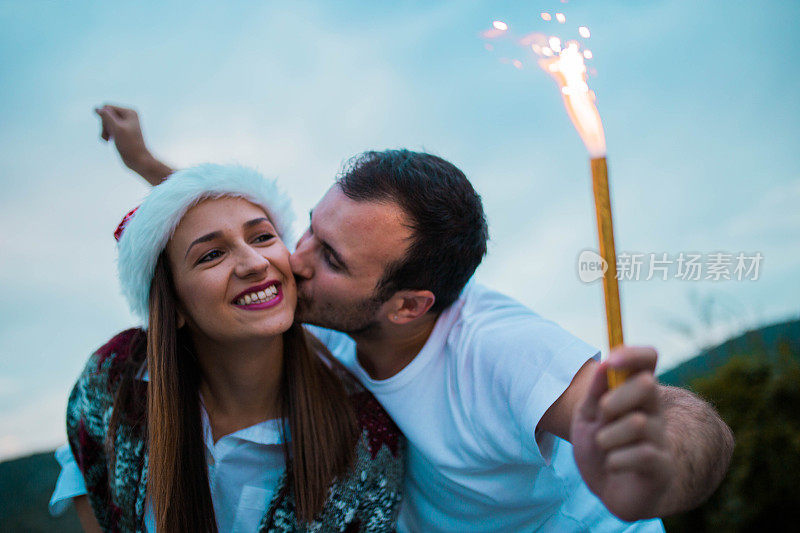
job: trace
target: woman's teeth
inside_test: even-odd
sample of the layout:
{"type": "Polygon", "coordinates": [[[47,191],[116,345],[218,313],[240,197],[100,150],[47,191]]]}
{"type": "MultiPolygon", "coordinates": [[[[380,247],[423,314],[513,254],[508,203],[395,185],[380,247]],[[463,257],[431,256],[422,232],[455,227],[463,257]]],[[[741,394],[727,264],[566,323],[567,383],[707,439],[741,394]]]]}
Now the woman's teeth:
{"type": "Polygon", "coordinates": [[[235,305],[247,305],[265,303],[275,298],[278,293],[278,289],[276,285],[272,285],[266,289],[249,294],[242,297],[235,301],[235,305]]]}

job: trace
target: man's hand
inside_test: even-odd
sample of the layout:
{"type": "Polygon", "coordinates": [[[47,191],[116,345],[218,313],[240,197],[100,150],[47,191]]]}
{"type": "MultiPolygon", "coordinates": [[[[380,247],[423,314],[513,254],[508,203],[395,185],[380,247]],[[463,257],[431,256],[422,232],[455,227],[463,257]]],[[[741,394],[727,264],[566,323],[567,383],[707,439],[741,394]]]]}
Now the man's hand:
{"type": "Polygon", "coordinates": [[[140,175],[151,184],[156,185],[172,173],[172,169],[155,159],[146,146],[143,136],[137,112],[133,109],[105,104],[102,108],[96,108],[95,112],[100,116],[102,123],[101,138],[106,141],[113,139],[118,152],[124,164],[130,169],[140,175]]]}
{"type": "Polygon", "coordinates": [[[668,515],[696,506],[715,490],[724,475],[732,453],[733,441],[730,431],[711,406],[685,390],[659,385],[653,375],[658,354],[651,348],[621,346],[611,351],[607,361],[597,365],[585,398],[574,412],[570,439],[574,446],[575,459],[583,478],[589,487],[617,517],[629,521],[668,515]],[[608,367],[631,372],[629,378],[615,390],[609,390],[606,375],[608,367]]]}
{"type": "Polygon", "coordinates": [[[666,424],[658,393],[658,387],[654,374],[657,355],[653,348],[623,347],[612,350],[607,361],[597,366],[586,397],[575,412],[572,423],[571,434],[576,462],[587,485],[601,499],[611,512],[624,520],[633,520],[655,516],[652,511],[661,507],[661,502],[673,484],[674,471],[673,458],[666,435],[666,424]],[[607,371],[608,367],[628,370],[631,376],[615,390],[608,390],[607,371]]]}

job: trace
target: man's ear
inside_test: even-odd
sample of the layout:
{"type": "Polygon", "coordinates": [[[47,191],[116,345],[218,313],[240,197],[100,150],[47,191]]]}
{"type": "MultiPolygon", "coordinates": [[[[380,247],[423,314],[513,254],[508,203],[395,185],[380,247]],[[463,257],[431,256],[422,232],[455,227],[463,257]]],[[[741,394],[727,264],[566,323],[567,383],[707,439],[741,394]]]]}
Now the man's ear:
{"type": "Polygon", "coordinates": [[[429,311],[435,302],[435,296],[430,290],[404,290],[396,293],[391,300],[393,310],[389,313],[389,320],[396,324],[404,324],[412,321],[422,316],[429,311]]]}

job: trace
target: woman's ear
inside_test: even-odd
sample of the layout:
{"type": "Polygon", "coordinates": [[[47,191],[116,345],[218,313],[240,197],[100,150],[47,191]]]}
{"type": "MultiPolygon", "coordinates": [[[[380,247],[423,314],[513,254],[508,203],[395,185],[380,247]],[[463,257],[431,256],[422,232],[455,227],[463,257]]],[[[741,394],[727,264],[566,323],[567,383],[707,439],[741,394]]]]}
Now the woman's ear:
{"type": "Polygon", "coordinates": [[[177,317],[177,328],[179,329],[183,328],[186,324],[186,320],[183,313],[180,309],[176,309],[177,317]]]}

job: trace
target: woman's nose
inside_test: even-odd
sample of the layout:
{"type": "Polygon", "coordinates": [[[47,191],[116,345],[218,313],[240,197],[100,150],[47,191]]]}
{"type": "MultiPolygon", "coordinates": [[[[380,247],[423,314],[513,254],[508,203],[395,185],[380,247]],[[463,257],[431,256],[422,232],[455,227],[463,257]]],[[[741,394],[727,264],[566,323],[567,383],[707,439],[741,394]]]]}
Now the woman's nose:
{"type": "Polygon", "coordinates": [[[243,278],[255,275],[263,275],[268,269],[270,265],[270,261],[257,250],[248,247],[245,251],[242,251],[236,266],[236,275],[243,278]]]}

